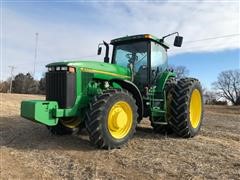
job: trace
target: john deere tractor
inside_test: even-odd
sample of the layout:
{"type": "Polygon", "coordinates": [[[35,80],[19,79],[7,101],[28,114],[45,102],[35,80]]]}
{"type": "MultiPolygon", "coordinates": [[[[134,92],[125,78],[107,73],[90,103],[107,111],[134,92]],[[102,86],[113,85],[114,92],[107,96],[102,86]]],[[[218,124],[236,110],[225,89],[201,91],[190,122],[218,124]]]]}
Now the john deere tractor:
{"type": "Polygon", "coordinates": [[[202,92],[200,82],[194,78],[186,78],[178,79],[173,71],[168,69],[167,62],[167,51],[169,47],[164,40],[168,36],[176,34],[174,42],[175,46],[180,47],[184,38],[175,33],[172,33],[160,39],[149,34],[129,36],[113,39],[109,44],[105,42],[99,44],[98,53],[100,55],[103,47],[105,47],[105,53],[104,62],[92,61],[68,61],[52,63],[47,65],[48,71],[46,74],[46,100],[30,100],[21,102],[21,116],[32,121],[46,125],[51,133],[59,135],[71,134],[75,131],[84,127],[88,130],[90,141],[98,147],[110,149],[119,147],[126,143],[134,134],[138,123],[144,118],[149,117],[154,131],[159,132],[173,132],[181,137],[187,138],[195,136],[199,131],[202,123],[203,111],[202,92]],[[109,58],[109,45],[113,45],[112,59],[109,58]]]}

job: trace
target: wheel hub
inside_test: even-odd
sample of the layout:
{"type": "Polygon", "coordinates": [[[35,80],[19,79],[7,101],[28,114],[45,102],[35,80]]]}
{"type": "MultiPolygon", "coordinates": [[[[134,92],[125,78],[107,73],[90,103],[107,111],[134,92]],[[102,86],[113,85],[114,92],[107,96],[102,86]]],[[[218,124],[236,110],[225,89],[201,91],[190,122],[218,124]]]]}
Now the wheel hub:
{"type": "Polygon", "coordinates": [[[193,90],[191,97],[190,104],[190,121],[193,128],[197,128],[200,122],[202,109],[202,103],[200,91],[198,89],[194,89],[196,90],[193,90]]]}
{"type": "Polygon", "coordinates": [[[120,108],[117,109],[117,110],[113,112],[112,121],[113,119],[113,129],[111,130],[115,130],[124,128],[125,125],[126,127],[127,119],[127,114],[120,108]]]}
{"type": "Polygon", "coordinates": [[[108,115],[108,128],[110,133],[114,138],[119,139],[120,139],[126,136],[130,130],[132,125],[132,110],[130,106],[127,102],[122,101],[118,101],[120,102],[115,103],[110,110],[109,114],[108,115]]]}

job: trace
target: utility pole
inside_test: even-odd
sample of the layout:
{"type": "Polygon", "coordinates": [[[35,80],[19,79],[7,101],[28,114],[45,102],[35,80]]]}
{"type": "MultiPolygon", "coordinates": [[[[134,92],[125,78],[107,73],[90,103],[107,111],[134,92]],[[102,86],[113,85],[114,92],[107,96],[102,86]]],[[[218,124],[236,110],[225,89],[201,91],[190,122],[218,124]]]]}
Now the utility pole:
{"type": "Polygon", "coordinates": [[[9,66],[9,67],[11,70],[11,74],[10,87],[9,91],[11,94],[12,90],[12,86],[13,76],[13,72],[16,67],[12,66],[9,66]]]}
{"type": "Polygon", "coordinates": [[[35,33],[35,48],[34,61],[34,67],[33,74],[33,78],[35,78],[36,62],[37,58],[37,55],[38,51],[37,53],[38,49],[38,39],[39,33],[35,33]]]}

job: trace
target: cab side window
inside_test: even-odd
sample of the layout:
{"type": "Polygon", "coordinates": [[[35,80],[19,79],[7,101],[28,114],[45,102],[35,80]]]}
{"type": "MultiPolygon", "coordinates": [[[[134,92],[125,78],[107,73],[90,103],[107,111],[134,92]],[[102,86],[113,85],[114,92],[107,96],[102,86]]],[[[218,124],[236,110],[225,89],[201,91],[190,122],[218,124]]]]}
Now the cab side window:
{"type": "Polygon", "coordinates": [[[157,43],[153,42],[151,42],[151,72],[152,70],[151,77],[152,80],[156,79],[157,76],[167,69],[167,58],[166,51],[162,46],[157,43]]]}

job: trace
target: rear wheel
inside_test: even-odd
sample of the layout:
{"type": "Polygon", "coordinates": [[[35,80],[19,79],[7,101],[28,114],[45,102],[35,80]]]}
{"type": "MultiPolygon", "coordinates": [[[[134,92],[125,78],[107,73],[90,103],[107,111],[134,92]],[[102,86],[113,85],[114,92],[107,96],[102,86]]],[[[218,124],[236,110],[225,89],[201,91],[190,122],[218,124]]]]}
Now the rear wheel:
{"type": "Polygon", "coordinates": [[[171,112],[172,116],[169,120],[169,124],[170,124],[175,133],[182,137],[192,137],[196,135],[199,131],[202,123],[203,113],[203,108],[202,91],[200,83],[197,79],[191,78],[184,78],[179,80],[174,89],[173,94],[173,100],[171,106],[171,112]]]}
{"type": "Polygon", "coordinates": [[[130,93],[126,91],[113,89],[115,90],[107,90],[102,94],[94,98],[92,103],[90,103],[90,106],[85,123],[86,123],[86,127],[89,133],[89,137],[91,142],[97,146],[101,148],[106,148],[110,149],[119,147],[128,141],[134,134],[137,122],[137,107],[135,101],[130,93]]]}
{"type": "Polygon", "coordinates": [[[52,134],[59,135],[69,135],[75,132],[79,131],[80,128],[82,128],[82,124],[80,118],[60,118],[58,124],[55,126],[47,126],[47,127],[52,134]]]}

